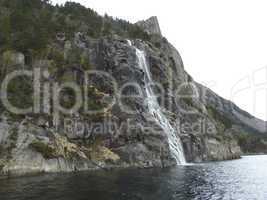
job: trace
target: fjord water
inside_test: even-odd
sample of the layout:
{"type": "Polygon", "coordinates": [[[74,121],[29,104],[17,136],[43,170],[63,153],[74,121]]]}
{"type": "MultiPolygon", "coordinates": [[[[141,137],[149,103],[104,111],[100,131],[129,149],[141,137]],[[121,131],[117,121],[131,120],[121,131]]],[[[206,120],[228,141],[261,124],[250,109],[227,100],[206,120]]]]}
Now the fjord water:
{"type": "Polygon", "coordinates": [[[54,174],[5,180],[0,180],[0,200],[29,200],[33,199],[44,200],[138,200],[233,200],[263,200],[267,199],[267,156],[248,156],[238,160],[191,165],[185,166],[177,166],[173,168],[163,169],[126,170],[90,172],[73,174],[54,174]]]}
{"type": "MultiPolygon", "coordinates": [[[[144,82],[145,82],[146,102],[149,111],[151,115],[158,124],[164,131],[167,134],[168,142],[171,153],[177,164],[182,164],[182,165],[186,163],[183,150],[182,144],[180,140],[177,136],[174,129],[171,125],[166,116],[162,112],[156,97],[154,93],[152,88],[153,82],[149,68],[146,59],[144,51],[139,50],[138,48],[134,47],[136,51],[136,54],[138,61],[139,68],[143,70],[145,79],[144,82]]],[[[129,45],[132,45],[130,41],[128,41],[129,45]]]]}

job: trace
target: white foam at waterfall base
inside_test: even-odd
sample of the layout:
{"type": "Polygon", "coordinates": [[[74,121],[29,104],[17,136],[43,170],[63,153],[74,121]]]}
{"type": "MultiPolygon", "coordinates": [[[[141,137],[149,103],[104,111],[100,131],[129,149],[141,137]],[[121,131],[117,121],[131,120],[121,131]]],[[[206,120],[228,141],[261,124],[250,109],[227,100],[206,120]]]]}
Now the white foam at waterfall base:
{"type": "MultiPolygon", "coordinates": [[[[144,52],[135,47],[134,47],[136,51],[136,55],[138,59],[138,64],[140,68],[144,71],[145,77],[145,83],[146,101],[149,111],[151,115],[158,124],[165,132],[167,134],[169,147],[171,152],[171,154],[176,161],[176,163],[182,165],[186,164],[182,144],[180,139],[176,134],[174,129],[167,118],[163,113],[151,86],[153,82],[152,79],[151,74],[146,61],[145,54],[144,52]]],[[[128,40],[128,44],[132,47],[132,44],[130,40],[128,40]]]]}
{"type": "Polygon", "coordinates": [[[131,46],[132,46],[132,42],[129,40],[127,40],[128,45],[131,46]]]}

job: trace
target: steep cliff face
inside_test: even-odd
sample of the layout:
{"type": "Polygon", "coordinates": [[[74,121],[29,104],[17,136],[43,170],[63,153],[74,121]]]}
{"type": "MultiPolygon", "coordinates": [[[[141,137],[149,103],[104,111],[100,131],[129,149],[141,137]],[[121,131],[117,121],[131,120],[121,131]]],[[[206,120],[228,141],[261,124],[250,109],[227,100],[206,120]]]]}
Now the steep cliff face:
{"type": "Polygon", "coordinates": [[[136,23],[139,26],[143,29],[149,34],[154,34],[161,35],[161,31],[160,26],[158,20],[156,16],[153,16],[148,19],[144,21],[140,21],[136,23]]]}
{"type": "MultiPolygon", "coordinates": [[[[178,93],[174,93],[182,98],[178,103],[178,107],[181,108],[179,126],[187,127],[181,131],[184,144],[185,153],[188,161],[192,161],[196,162],[206,160],[210,160],[238,158],[240,155],[241,150],[245,153],[265,153],[267,148],[266,143],[267,124],[265,121],[258,119],[241,109],[236,105],[234,103],[223,98],[204,86],[194,81],[193,79],[184,69],[181,58],[176,49],[169,44],[169,45],[173,52],[167,52],[168,55],[174,55],[176,62],[181,64],[176,65],[177,74],[174,75],[176,80],[175,84],[179,91],[186,87],[185,98],[178,93]],[[184,101],[187,105],[187,107],[183,107],[184,101]],[[209,133],[208,129],[213,130],[209,133]],[[197,130],[194,130],[194,125],[197,130]]],[[[145,29],[148,33],[158,28],[158,23],[151,23],[151,19],[148,19],[148,22],[141,21],[136,23],[145,29]]],[[[153,38],[156,46],[160,46],[158,41],[153,38]]],[[[159,32],[155,34],[162,34],[159,32]]],[[[153,20],[157,20],[155,17],[153,20]]]]}
{"type": "Polygon", "coordinates": [[[206,106],[210,106],[214,108],[223,115],[230,120],[235,124],[242,126],[243,126],[244,130],[251,130],[255,132],[262,133],[266,133],[267,131],[267,123],[264,121],[256,118],[245,111],[241,109],[232,102],[224,99],[216,94],[212,91],[204,87],[205,86],[198,85],[199,88],[203,90],[203,87],[205,91],[206,89],[205,102],[206,106]]]}
{"type": "MultiPolygon", "coordinates": [[[[163,167],[175,165],[178,159],[174,156],[172,148],[177,148],[178,142],[171,144],[170,140],[181,140],[182,150],[187,162],[197,162],[240,158],[241,152],[238,136],[240,132],[250,132],[265,133],[265,122],[255,118],[246,113],[230,102],[223,99],[208,89],[195,82],[185,70],[179,53],[161,34],[157,19],[154,17],[146,21],[136,23],[149,34],[150,40],[131,39],[115,34],[94,38],[83,32],[77,32],[71,37],[65,37],[64,33],[59,33],[52,41],[47,44],[46,56],[33,58],[31,64],[27,64],[23,61],[14,63],[16,59],[5,60],[6,51],[1,57],[2,67],[13,66],[8,70],[40,70],[41,77],[38,83],[34,82],[34,78],[27,81],[20,79],[18,85],[37,84],[41,87],[40,108],[41,112],[19,115],[15,115],[1,106],[0,141],[0,168],[3,175],[20,175],[31,173],[105,169],[120,167],[163,167]],[[151,109],[151,101],[148,97],[151,93],[155,94],[157,103],[156,108],[151,109]],[[79,109],[75,110],[73,106],[77,101],[79,94],[82,102],[79,109]],[[144,55],[143,62],[138,57],[137,50],[144,55]],[[72,93],[76,86],[80,89],[80,93],[72,93]],[[140,61],[147,66],[147,70],[140,66],[140,61]],[[68,83],[75,83],[74,87],[69,88],[68,83]],[[70,111],[65,113],[63,107],[70,111]]],[[[14,82],[11,95],[14,103],[29,102],[29,96],[15,94],[20,91],[14,82]]],[[[19,55],[21,61],[23,54],[9,51],[9,58],[19,55]]],[[[34,94],[30,90],[29,95],[34,94]]]]}

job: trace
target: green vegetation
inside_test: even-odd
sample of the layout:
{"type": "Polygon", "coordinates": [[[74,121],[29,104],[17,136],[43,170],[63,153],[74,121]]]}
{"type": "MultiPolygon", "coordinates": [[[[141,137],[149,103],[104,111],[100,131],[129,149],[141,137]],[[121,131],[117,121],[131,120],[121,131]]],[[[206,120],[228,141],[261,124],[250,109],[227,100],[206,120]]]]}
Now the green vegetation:
{"type": "Polygon", "coordinates": [[[12,64],[12,52],[10,51],[5,51],[3,54],[3,59],[2,57],[3,63],[4,64],[2,65],[7,66],[12,64]]]}
{"type": "Polygon", "coordinates": [[[54,69],[49,69],[50,71],[51,72],[64,66],[65,62],[64,57],[64,53],[61,51],[59,49],[50,47],[50,48],[47,49],[47,54],[48,59],[53,61],[54,63],[54,65],[52,67],[56,68],[54,69]]]}
{"type": "Polygon", "coordinates": [[[14,80],[9,83],[7,92],[10,103],[15,106],[22,109],[23,108],[28,108],[32,106],[33,104],[33,91],[32,80],[31,80],[27,77],[20,76],[20,77],[15,78],[14,80]]]}
{"type": "Polygon", "coordinates": [[[186,105],[194,109],[196,110],[194,111],[198,111],[197,112],[202,114],[203,113],[203,109],[199,106],[198,107],[195,103],[194,105],[193,97],[188,97],[190,96],[182,98],[182,100],[185,104],[186,102],[186,105]]]}
{"type": "Polygon", "coordinates": [[[45,48],[51,41],[55,40],[57,33],[64,33],[66,39],[72,38],[76,32],[82,32],[92,37],[97,38],[107,35],[116,34],[131,38],[137,38],[145,40],[149,40],[150,38],[148,34],[141,29],[141,28],[126,21],[118,19],[114,19],[106,15],[103,17],[99,15],[92,9],[86,8],[78,3],[71,2],[67,2],[62,6],[52,6],[48,0],[0,0],[0,24],[1,30],[0,35],[1,51],[10,49],[22,52],[26,55],[30,55],[32,51],[40,51],[45,48]]]}
{"type": "Polygon", "coordinates": [[[11,134],[9,136],[10,142],[6,150],[7,150],[6,153],[7,151],[7,156],[10,160],[11,159],[12,151],[16,146],[18,137],[18,134],[17,127],[13,127],[10,131],[11,134]]]}
{"type": "Polygon", "coordinates": [[[55,150],[47,144],[45,144],[41,142],[36,140],[37,141],[33,141],[29,146],[38,152],[42,154],[42,156],[46,159],[51,159],[56,157],[55,152],[55,150]]]}
{"type": "Polygon", "coordinates": [[[225,127],[222,127],[228,129],[232,127],[232,123],[230,119],[229,119],[225,116],[221,114],[221,113],[211,106],[207,106],[207,110],[210,117],[211,116],[216,121],[220,123],[225,127]]]}
{"type": "Polygon", "coordinates": [[[183,100],[188,106],[193,107],[194,107],[193,100],[194,99],[187,97],[189,98],[183,98],[183,100]]]}
{"type": "MultiPolygon", "coordinates": [[[[23,66],[13,66],[12,61],[13,57],[13,53],[21,52],[25,57],[25,64],[24,68],[31,69],[34,65],[34,61],[42,60],[48,60],[49,64],[47,66],[51,75],[55,75],[58,71],[71,66],[76,66],[84,70],[92,69],[92,66],[88,54],[84,51],[72,44],[76,32],[81,32],[83,36],[87,36],[95,38],[100,38],[104,36],[116,34],[128,38],[136,38],[144,40],[149,40],[150,36],[139,27],[123,20],[113,18],[107,15],[103,17],[99,15],[93,10],[85,7],[77,3],[71,2],[66,2],[65,5],[59,6],[60,5],[53,6],[49,0],[0,0],[0,25],[1,29],[0,34],[0,79],[2,80],[6,74],[23,66]],[[70,47],[64,48],[64,44],[61,44],[57,39],[59,35],[63,37],[66,45],[66,41],[70,41],[70,47]]],[[[27,77],[19,77],[8,86],[8,97],[12,104],[20,108],[27,108],[33,104],[32,95],[32,81],[27,77]]],[[[90,108],[99,109],[98,102],[90,99],[88,103],[90,108]]],[[[70,93],[70,99],[75,98],[70,93]]],[[[68,104],[67,107],[69,107],[73,104],[68,104]]],[[[4,107],[0,104],[0,108],[4,107]]]]}
{"type": "Polygon", "coordinates": [[[80,58],[80,63],[83,69],[86,70],[90,70],[92,68],[90,60],[88,56],[89,55],[86,55],[82,54],[80,58]]]}
{"type": "Polygon", "coordinates": [[[62,91],[60,97],[61,106],[62,106],[66,109],[70,109],[74,106],[76,97],[75,98],[75,94],[73,90],[69,88],[65,88],[63,92],[62,91]]]}
{"type": "Polygon", "coordinates": [[[5,165],[4,164],[2,160],[0,160],[0,172],[2,170],[5,165]]]}
{"type": "Polygon", "coordinates": [[[9,137],[10,140],[15,142],[16,143],[18,136],[18,132],[17,127],[14,127],[11,131],[10,130],[11,134],[9,137]]]}
{"type": "Polygon", "coordinates": [[[255,133],[251,134],[245,132],[241,132],[241,133],[235,135],[235,137],[237,140],[239,145],[244,153],[267,153],[267,136],[260,134],[255,133]]]}

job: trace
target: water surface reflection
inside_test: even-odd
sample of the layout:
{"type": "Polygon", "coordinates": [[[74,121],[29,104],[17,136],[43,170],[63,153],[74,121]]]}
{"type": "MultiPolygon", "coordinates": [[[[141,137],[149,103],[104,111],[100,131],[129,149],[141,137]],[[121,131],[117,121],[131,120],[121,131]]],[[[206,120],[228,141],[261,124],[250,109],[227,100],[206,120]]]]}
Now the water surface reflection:
{"type": "Polygon", "coordinates": [[[249,156],[239,160],[221,162],[209,163],[187,166],[179,166],[174,168],[164,169],[136,170],[123,170],[108,172],[65,174],[54,174],[6,180],[0,180],[0,200],[29,200],[34,199],[45,200],[49,199],[64,200],[162,200],[182,200],[186,199],[199,200],[225,200],[233,199],[252,200],[262,200],[267,199],[267,156],[249,156]]]}

